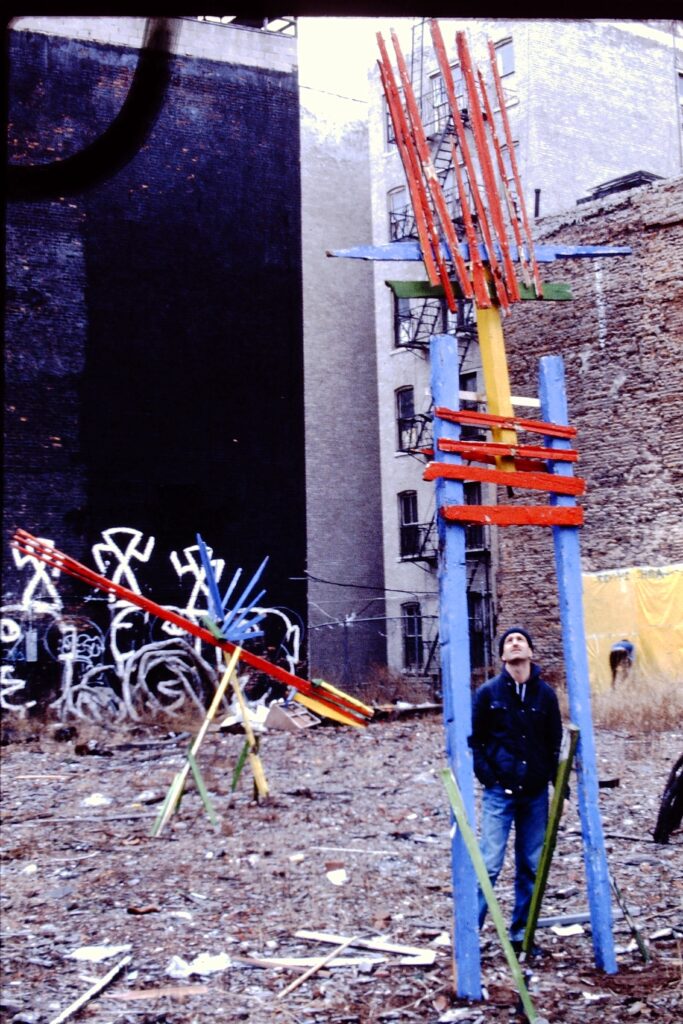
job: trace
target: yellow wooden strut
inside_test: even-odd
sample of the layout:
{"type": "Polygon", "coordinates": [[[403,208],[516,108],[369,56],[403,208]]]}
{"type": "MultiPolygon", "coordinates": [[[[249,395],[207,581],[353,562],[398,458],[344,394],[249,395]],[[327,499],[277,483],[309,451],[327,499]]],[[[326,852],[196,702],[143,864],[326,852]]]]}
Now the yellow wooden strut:
{"type": "MultiPolygon", "coordinates": [[[[494,306],[490,308],[476,308],[476,318],[487,402],[488,412],[498,416],[514,416],[512,402],[500,307],[494,306]]],[[[514,429],[494,427],[492,431],[494,441],[511,445],[517,445],[517,435],[514,429]]],[[[500,470],[514,472],[514,461],[510,456],[496,457],[496,465],[500,470]]]]}

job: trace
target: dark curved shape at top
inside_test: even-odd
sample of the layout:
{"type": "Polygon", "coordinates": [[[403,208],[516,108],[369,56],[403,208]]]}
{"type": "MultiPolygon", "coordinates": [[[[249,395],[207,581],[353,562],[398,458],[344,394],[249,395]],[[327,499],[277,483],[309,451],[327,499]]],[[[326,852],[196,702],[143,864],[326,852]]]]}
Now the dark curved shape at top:
{"type": "Polygon", "coordinates": [[[135,156],[149,135],[161,111],[170,79],[173,44],[177,31],[176,19],[162,18],[147,18],[142,46],[131,86],[120,111],[103,134],[81,151],[65,159],[37,165],[8,165],[6,175],[6,195],[9,200],[43,200],[80,193],[113,176],[135,156]]]}

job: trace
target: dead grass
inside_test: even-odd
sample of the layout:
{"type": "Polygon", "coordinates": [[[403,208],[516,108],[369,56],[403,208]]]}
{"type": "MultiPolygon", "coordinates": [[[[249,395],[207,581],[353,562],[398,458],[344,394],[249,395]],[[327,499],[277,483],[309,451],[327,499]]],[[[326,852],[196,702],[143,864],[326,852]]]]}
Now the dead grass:
{"type": "MultiPolygon", "coordinates": [[[[599,728],[620,731],[626,730],[636,734],[645,734],[680,730],[683,722],[683,681],[635,679],[615,689],[592,694],[592,708],[594,725],[599,728]]],[[[566,693],[562,693],[563,712],[568,716],[566,693]]]]}

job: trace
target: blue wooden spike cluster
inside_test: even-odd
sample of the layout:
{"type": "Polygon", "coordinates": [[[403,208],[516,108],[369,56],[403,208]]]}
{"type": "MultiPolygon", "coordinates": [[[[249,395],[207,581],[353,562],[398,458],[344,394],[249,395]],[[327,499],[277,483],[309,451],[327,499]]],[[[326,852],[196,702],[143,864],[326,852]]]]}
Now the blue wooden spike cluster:
{"type": "Polygon", "coordinates": [[[253,611],[266,593],[265,589],[261,590],[251,599],[250,594],[261,576],[268,561],[267,555],[237,599],[233,601],[230,608],[230,601],[242,572],[241,568],[237,569],[223,598],[221,597],[209,552],[201,536],[196,536],[209,593],[210,612],[223,637],[230,642],[240,645],[246,640],[253,639],[264,635],[263,631],[255,628],[265,617],[266,612],[258,613],[253,611]]]}

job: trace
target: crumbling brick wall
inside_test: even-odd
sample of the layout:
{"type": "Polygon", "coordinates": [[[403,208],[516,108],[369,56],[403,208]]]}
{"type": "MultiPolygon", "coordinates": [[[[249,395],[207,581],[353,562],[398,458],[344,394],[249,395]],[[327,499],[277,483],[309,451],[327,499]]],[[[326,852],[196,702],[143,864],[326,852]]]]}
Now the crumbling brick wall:
{"type": "MultiPolygon", "coordinates": [[[[572,302],[520,303],[504,325],[513,394],[537,394],[539,358],[558,353],[564,358],[570,422],[578,428],[577,444],[581,459],[575,471],[587,481],[587,495],[579,500],[585,511],[585,524],[581,532],[582,570],[597,571],[640,565],[658,566],[683,561],[683,402],[683,177],[607,197],[537,222],[535,235],[543,243],[629,245],[633,254],[614,258],[562,260],[541,267],[544,280],[569,282],[573,296],[572,302]]],[[[521,620],[537,637],[537,658],[556,679],[562,679],[562,654],[552,532],[546,528],[514,527],[500,529],[497,580],[498,625],[501,629],[521,620]]],[[[547,500],[519,491],[511,500],[500,489],[499,501],[526,504],[547,500]]]]}

